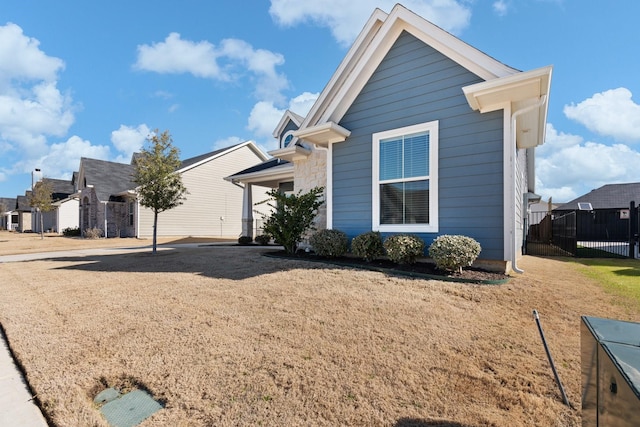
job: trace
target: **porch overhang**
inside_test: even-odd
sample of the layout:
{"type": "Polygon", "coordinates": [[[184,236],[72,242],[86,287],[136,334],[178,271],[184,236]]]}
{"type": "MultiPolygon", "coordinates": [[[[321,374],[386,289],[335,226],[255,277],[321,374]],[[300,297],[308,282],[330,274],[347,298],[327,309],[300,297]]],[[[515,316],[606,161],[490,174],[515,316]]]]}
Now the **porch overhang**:
{"type": "Polygon", "coordinates": [[[515,74],[467,86],[462,88],[466,98],[471,108],[482,113],[509,108],[515,123],[516,147],[521,148],[532,148],[544,144],[545,131],[552,70],[551,66],[515,74]]]}
{"type": "Polygon", "coordinates": [[[292,181],[294,177],[294,165],[291,163],[286,163],[281,165],[258,171],[241,174],[237,174],[223,178],[227,181],[237,184],[249,184],[271,188],[277,188],[281,182],[292,181]]]}
{"type": "Polygon", "coordinates": [[[298,130],[293,133],[294,136],[308,142],[319,146],[328,147],[329,144],[341,142],[345,141],[346,139],[352,132],[331,121],[325,123],[318,125],[298,130]]]}
{"type": "Polygon", "coordinates": [[[292,144],[287,147],[275,150],[269,151],[268,154],[274,157],[291,162],[298,160],[302,160],[306,158],[311,154],[311,150],[295,144],[292,144]]]}

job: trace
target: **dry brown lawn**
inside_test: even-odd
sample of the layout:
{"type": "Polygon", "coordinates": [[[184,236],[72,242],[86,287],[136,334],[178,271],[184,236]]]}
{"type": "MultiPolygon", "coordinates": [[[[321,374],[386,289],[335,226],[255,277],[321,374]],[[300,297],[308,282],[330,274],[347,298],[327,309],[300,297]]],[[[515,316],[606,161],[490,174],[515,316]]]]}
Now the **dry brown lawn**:
{"type": "Polygon", "coordinates": [[[580,314],[638,320],[638,312],[621,307],[570,263],[557,260],[526,257],[521,264],[527,272],[500,286],[474,285],[412,279],[328,265],[262,257],[263,247],[206,246],[162,251],[155,256],[145,253],[66,258],[0,264],[0,320],[12,347],[48,417],[58,426],[108,426],[91,399],[107,386],[145,388],[166,406],[140,426],[320,425],[324,426],[580,426],[580,314]],[[563,405],[531,313],[538,309],[552,353],[573,409],[563,405]]]}

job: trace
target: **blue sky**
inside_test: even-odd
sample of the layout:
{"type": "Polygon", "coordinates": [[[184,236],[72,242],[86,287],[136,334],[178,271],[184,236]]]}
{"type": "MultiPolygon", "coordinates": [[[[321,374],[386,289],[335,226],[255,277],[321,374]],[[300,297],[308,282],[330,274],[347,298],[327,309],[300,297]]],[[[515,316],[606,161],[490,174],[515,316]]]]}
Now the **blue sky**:
{"type": "MultiPolygon", "coordinates": [[[[139,150],[151,129],[169,130],[184,159],[238,142],[253,139],[266,151],[277,147],[271,133],[287,107],[304,116],[335,70],[375,6],[389,13],[395,2],[367,0],[261,1],[195,0],[146,2],[113,0],[106,2],[27,0],[2,0],[0,7],[0,197],[15,197],[31,187],[31,171],[39,167],[48,178],[70,178],[82,156],[128,163],[133,152],[139,150]]],[[[536,151],[537,193],[564,202],[607,183],[640,181],[640,36],[637,26],[640,4],[637,0],[606,2],[594,0],[406,0],[403,5],[513,68],[525,70],[554,65],[546,143],[536,151]]]]}

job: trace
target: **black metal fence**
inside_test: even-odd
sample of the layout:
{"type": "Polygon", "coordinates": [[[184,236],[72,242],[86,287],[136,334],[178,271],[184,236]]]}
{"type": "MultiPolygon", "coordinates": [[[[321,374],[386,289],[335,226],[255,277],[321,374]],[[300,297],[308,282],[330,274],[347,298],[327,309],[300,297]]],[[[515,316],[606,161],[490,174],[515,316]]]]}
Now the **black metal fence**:
{"type": "Polygon", "coordinates": [[[638,231],[640,227],[640,209],[632,202],[629,209],[606,209],[586,211],[569,211],[533,212],[529,214],[524,249],[524,253],[532,255],[549,256],[602,257],[638,258],[638,231]]]}

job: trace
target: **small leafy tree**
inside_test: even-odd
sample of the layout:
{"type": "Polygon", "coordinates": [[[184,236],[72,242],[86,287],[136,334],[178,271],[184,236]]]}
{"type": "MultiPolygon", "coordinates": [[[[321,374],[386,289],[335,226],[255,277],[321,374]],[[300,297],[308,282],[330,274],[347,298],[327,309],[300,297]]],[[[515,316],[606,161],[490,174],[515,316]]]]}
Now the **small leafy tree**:
{"type": "Polygon", "coordinates": [[[285,251],[290,254],[295,253],[299,243],[302,239],[305,233],[311,230],[316,230],[312,223],[317,214],[317,210],[324,203],[320,199],[324,189],[323,187],[315,187],[308,192],[303,194],[299,191],[297,194],[287,195],[280,192],[276,189],[271,190],[267,193],[271,198],[259,203],[265,203],[273,209],[273,213],[266,219],[263,228],[264,232],[274,238],[276,242],[284,246],[285,251]]]}
{"type": "Polygon", "coordinates": [[[180,165],[179,150],[172,145],[173,140],[168,131],[158,134],[157,128],[147,139],[150,148],[143,148],[135,163],[134,181],[138,186],[137,191],[140,204],[151,209],[154,213],[153,234],[153,245],[152,254],[157,252],[157,226],[158,214],[181,205],[188,193],[182,182],[182,176],[176,172],[180,165]]]}
{"type": "Polygon", "coordinates": [[[36,209],[39,214],[41,239],[44,239],[43,212],[49,212],[54,209],[52,196],[53,192],[53,187],[50,181],[44,179],[36,183],[28,198],[30,206],[36,209]]]}

